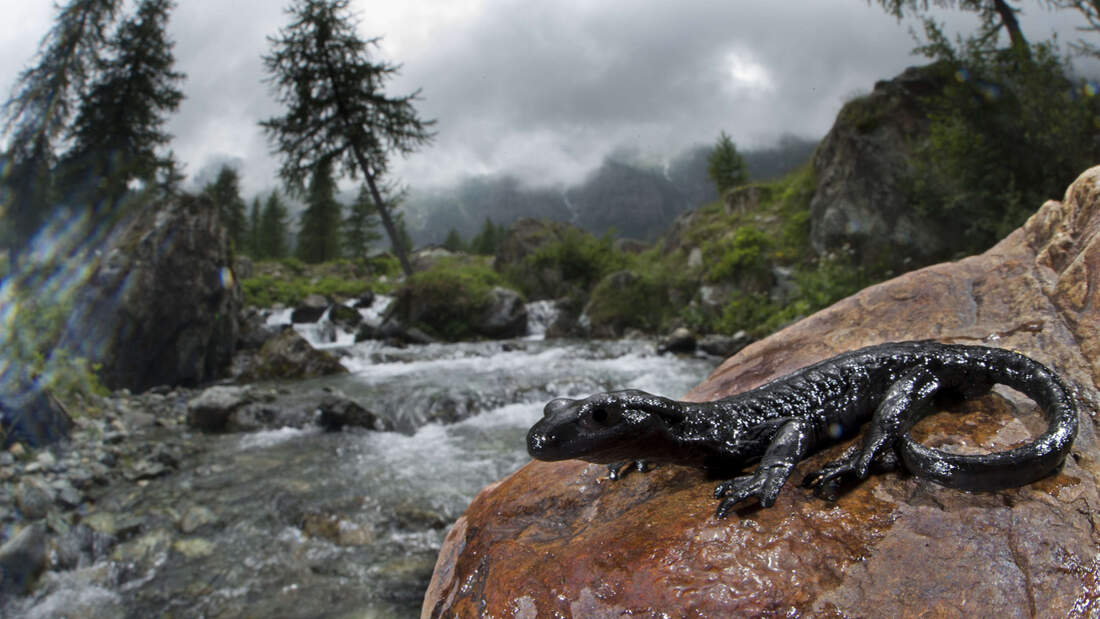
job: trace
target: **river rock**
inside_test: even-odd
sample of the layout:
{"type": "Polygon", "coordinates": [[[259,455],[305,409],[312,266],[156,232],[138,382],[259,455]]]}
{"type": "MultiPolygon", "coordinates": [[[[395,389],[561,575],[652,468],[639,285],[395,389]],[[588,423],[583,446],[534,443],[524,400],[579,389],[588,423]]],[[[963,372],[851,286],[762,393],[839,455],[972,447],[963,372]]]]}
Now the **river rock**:
{"type": "MultiPolygon", "coordinates": [[[[670,465],[610,483],[603,467],[574,460],[555,463],[533,462],[481,492],[447,534],[423,607],[422,616],[840,616],[1086,616],[1097,613],[1096,574],[1100,568],[1100,530],[1094,523],[1100,508],[1100,455],[1096,434],[1100,357],[1100,170],[1093,168],[1077,179],[1061,202],[1049,201],[1018,230],[984,254],[919,270],[869,288],[738,352],[684,398],[706,402],[740,392],[837,353],[883,342],[918,339],[989,345],[1020,351],[1054,368],[1075,389],[1082,423],[1070,455],[1059,473],[1027,486],[992,492],[964,492],[902,474],[877,474],[829,503],[789,481],[772,508],[746,507],[716,521],[713,479],[695,469],[670,465]]],[[[917,424],[913,435],[924,443],[977,445],[982,451],[1000,451],[1046,427],[1031,401],[999,388],[993,394],[958,404],[917,424]]],[[[792,482],[836,457],[850,442],[824,449],[800,464],[792,482]]]]}
{"type": "Polygon", "coordinates": [[[520,337],[527,333],[527,310],[522,296],[516,291],[497,286],[489,292],[489,298],[485,306],[478,315],[474,316],[471,326],[475,332],[486,337],[497,339],[506,339],[520,337]]]}
{"type": "Polygon", "coordinates": [[[696,337],[690,330],[684,327],[678,327],[660,341],[657,348],[658,354],[671,353],[677,354],[684,353],[691,353],[695,351],[697,342],[696,337]]]}
{"type": "Polygon", "coordinates": [[[392,430],[392,425],[382,418],[349,399],[332,395],[323,397],[318,407],[321,412],[317,422],[325,429],[331,431],[339,430],[347,426],[363,428],[378,431],[392,430]]]}
{"type": "Polygon", "coordinates": [[[0,448],[7,449],[17,443],[24,443],[33,447],[39,447],[51,444],[68,437],[73,425],[73,421],[59,401],[47,392],[39,382],[26,378],[20,370],[8,372],[0,378],[0,448]]]}
{"type": "Polygon", "coordinates": [[[291,323],[313,323],[318,321],[329,306],[329,302],[324,296],[317,294],[308,295],[296,306],[291,315],[291,323]]]}
{"type": "Polygon", "coordinates": [[[194,385],[215,380],[227,369],[235,349],[242,298],[241,288],[231,269],[230,241],[215,205],[207,197],[182,195],[156,208],[143,209],[111,236],[74,302],[72,314],[58,346],[101,366],[96,374],[112,389],[127,388],[137,393],[158,385],[194,385]]]}
{"type": "Polygon", "coordinates": [[[347,331],[352,331],[356,329],[362,321],[362,316],[357,310],[342,304],[334,304],[331,308],[329,314],[329,319],[331,323],[347,331]]]}
{"type": "Polygon", "coordinates": [[[292,329],[286,329],[266,342],[246,369],[241,373],[240,381],[282,380],[308,378],[348,372],[335,356],[325,351],[315,349],[300,335],[292,329]]]}
{"type": "Polygon", "coordinates": [[[746,333],[745,331],[741,330],[732,335],[713,334],[709,334],[700,339],[698,345],[699,349],[710,355],[724,358],[729,357],[736,353],[752,342],[753,338],[746,333]]]}
{"type": "Polygon", "coordinates": [[[0,547],[0,594],[25,594],[29,592],[47,565],[46,529],[44,524],[35,523],[24,528],[0,547]]]}
{"type": "Polygon", "coordinates": [[[188,403],[188,410],[187,421],[189,425],[207,431],[221,431],[225,429],[230,415],[237,409],[253,400],[245,387],[229,386],[217,386],[208,388],[188,403]]]}

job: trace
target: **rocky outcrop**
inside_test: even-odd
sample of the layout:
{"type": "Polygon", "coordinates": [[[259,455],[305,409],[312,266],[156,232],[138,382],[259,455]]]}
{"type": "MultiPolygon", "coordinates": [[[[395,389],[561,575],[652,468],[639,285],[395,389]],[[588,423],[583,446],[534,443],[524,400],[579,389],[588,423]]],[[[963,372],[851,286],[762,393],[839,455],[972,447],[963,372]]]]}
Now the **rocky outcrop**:
{"type": "Polygon", "coordinates": [[[236,344],[242,295],[231,268],[229,239],[214,204],[204,197],[181,196],[157,209],[144,210],[112,236],[82,291],[77,295],[69,324],[60,346],[100,365],[99,375],[108,387],[141,391],[157,385],[192,385],[213,380],[229,365],[236,344]]]}
{"type": "Polygon", "coordinates": [[[851,250],[859,262],[867,267],[905,270],[949,257],[965,227],[954,221],[923,217],[912,209],[905,190],[910,157],[914,147],[928,132],[927,105],[922,99],[940,91],[952,72],[939,65],[908,69],[892,80],[878,82],[871,94],[848,102],[815,153],[813,164],[818,183],[811,202],[811,241],[818,254],[851,250]]]}
{"type": "MultiPolygon", "coordinates": [[[[771,509],[749,506],[716,521],[712,479],[695,469],[671,466],[609,482],[602,467],[578,461],[533,463],[482,491],[448,533],[424,603],[422,616],[766,616],[1087,616],[1098,611],[1096,574],[1100,568],[1100,457],[1096,430],[1100,365],[1100,167],[1078,178],[1062,202],[1049,201],[1022,227],[982,255],[925,268],[869,288],[740,351],[685,397],[702,402],[734,394],[843,351],[882,342],[927,338],[944,342],[985,344],[1020,351],[1056,369],[1076,391],[1082,424],[1069,458],[1059,473],[1027,486],[1000,491],[967,493],[902,474],[876,474],[830,503],[791,483],[771,509]]],[[[1045,426],[1032,401],[1000,388],[992,394],[958,404],[917,424],[912,433],[921,442],[998,451],[1035,435],[1045,426]]],[[[799,465],[794,480],[835,458],[848,444],[825,448],[799,465]]]]}
{"type": "Polygon", "coordinates": [[[292,329],[288,328],[266,341],[254,357],[241,365],[246,365],[239,377],[239,381],[246,382],[266,380],[286,380],[308,378],[343,373],[347,372],[336,357],[326,351],[314,349],[304,338],[292,329]]]}
{"type": "Polygon", "coordinates": [[[558,266],[541,268],[524,260],[548,244],[562,241],[570,234],[584,234],[580,229],[568,224],[553,221],[524,218],[513,222],[508,228],[500,243],[494,259],[493,268],[498,272],[506,274],[514,281],[523,283],[524,288],[531,300],[555,299],[574,292],[558,266]]]}

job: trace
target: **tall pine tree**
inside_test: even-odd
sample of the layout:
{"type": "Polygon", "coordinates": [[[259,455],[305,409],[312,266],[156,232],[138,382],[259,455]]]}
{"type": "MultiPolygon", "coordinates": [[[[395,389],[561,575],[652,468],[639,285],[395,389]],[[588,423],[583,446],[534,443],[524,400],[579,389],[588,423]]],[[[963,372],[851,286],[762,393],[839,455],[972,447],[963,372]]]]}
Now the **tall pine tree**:
{"type": "Polygon", "coordinates": [[[214,202],[229,233],[230,238],[238,250],[244,249],[247,238],[247,224],[245,212],[246,206],[240,192],[240,178],[238,172],[233,168],[227,165],[223,165],[215,181],[207,185],[203,191],[214,202]]]}
{"type": "Polygon", "coordinates": [[[258,257],[260,228],[261,208],[259,196],[254,197],[250,210],[247,229],[247,254],[253,257],[258,257]]]}
{"type": "Polygon", "coordinates": [[[297,0],[290,7],[291,24],[270,40],[273,50],[264,59],[277,99],[287,107],[287,114],[260,123],[284,158],[281,175],[291,187],[299,188],[322,160],[331,160],[352,177],[362,176],[404,272],[411,275],[406,239],[402,238],[390,206],[383,195],[379,182],[386,174],[389,153],[407,154],[430,141],[432,136],[428,129],[433,122],[419,119],[413,104],[418,93],[390,98],[383,92],[384,83],[397,71],[397,66],[373,60],[371,47],[377,47],[377,39],[361,39],[354,19],[348,10],[349,0],[297,0]]]}
{"type": "Polygon", "coordinates": [[[7,147],[0,155],[0,168],[6,172],[0,177],[0,207],[10,236],[7,240],[13,266],[21,251],[48,216],[53,204],[50,176],[59,142],[63,140],[75,106],[98,62],[110,27],[121,4],[120,0],[72,0],[60,9],[54,25],[40,43],[36,64],[21,72],[9,98],[0,110],[3,121],[2,138],[7,138],[7,147]]]}
{"type": "Polygon", "coordinates": [[[342,208],[335,198],[335,184],[332,174],[332,160],[322,160],[314,171],[307,193],[307,207],[300,217],[300,229],[298,238],[297,257],[305,262],[312,263],[322,262],[339,258],[341,254],[340,231],[342,220],[342,208]]]}
{"type": "Polygon", "coordinates": [[[287,255],[287,209],[282,203],[277,191],[273,191],[266,201],[260,219],[258,238],[257,257],[261,259],[278,259],[287,255]]]}
{"type": "Polygon", "coordinates": [[[177,109],[184,95],[176,86],[185,76],[174,70],[173,44],[166,36],[167,21],[174,4],[173,0],[141,0],[134,15],[124,19],[106,45],[110,55],[99,63],[99,69],[87,93],[82,99],[71,132],[73,145],[61,162],[61,198],[70,205],[90,206],[99,213],[114,214],[133,181],[138,181],[147,187],[159,186],[160,179],[175,173],[175,164],[168,154],[158,152],[172,137],[163,130],[167,114],[177,109]]]}
{"type": "Polygon", "coordinates": [[[366,185],[362,185],[357,199],[351,206],[347,217],[344,222],[344,243],[348,257],[355,258],[365,258],[371,244],[382,238],[377,231],[378,219],[369,189],[366,185]]]}

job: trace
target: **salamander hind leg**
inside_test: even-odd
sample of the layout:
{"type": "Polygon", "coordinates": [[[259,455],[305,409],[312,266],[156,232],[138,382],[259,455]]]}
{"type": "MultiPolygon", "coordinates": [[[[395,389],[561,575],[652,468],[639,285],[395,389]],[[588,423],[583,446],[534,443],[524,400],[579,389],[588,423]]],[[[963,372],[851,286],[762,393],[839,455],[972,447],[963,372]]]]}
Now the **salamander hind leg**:
{"type": "Polygon", "coordinates": [[[851,447],[839,458],[805,477],[802,482],[803,487],[813,488],[815,495],[827,499],[835,497],[840,485],[846,480],[867,478],[874,464],[888,471],[897,467],[897,459],[893,447],[899,438],[926,412],[942,383],[929,369],[921,367],[910,371],[893,383],[874,413],[861,445],[851,447]]]}

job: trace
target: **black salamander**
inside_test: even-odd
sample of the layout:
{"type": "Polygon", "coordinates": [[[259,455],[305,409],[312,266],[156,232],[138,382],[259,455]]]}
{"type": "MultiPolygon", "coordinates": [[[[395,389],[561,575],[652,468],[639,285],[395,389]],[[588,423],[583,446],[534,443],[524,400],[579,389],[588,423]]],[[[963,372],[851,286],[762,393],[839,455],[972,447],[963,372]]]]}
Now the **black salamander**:
{"type": "Polygon", "coordinates": [[[1078,414],[1072,394],[1060,378],[1047,367],[1023,355],[1002,349],[921,341],[883,344],[848,352],[804,368],[752,390],[711,402],[697,403],[676,401],[636,390],[602,393],[579,400],[560,398],[546,404],[543,417],[527,434],[528,453],[540,461],[576,459],[609,465],[613,480],[630,461],[641,471],[649,461],[696,466],[718,472],[743,470],[747,464],[760,460],[752,474],[735,477],[719,484],[713,493],[720,501],[716,515],[719,519],[741,502],[753,497],[769,508],[799,461],[819,446],[834,443],[857,432],[864,421],[871,420],[862,442],[802,481],[820,497],[833,499],[842,481],[866,478],[874,465],[889,469],[900,464],[914,474],[948,487],[972,490],[992,490],[1028,484],[1057,470],[1066,456],[1077,432],[1078,414]],[[922,446],[907,434],[912,425],[932,410],[935,396],[946,394],[970,399],[989,391],[994,384],[1002,384],[1028,395],[1045,412],[1050,428],[1030,443],[1005,451],[980,455],[960,455],[922,446]]]}

